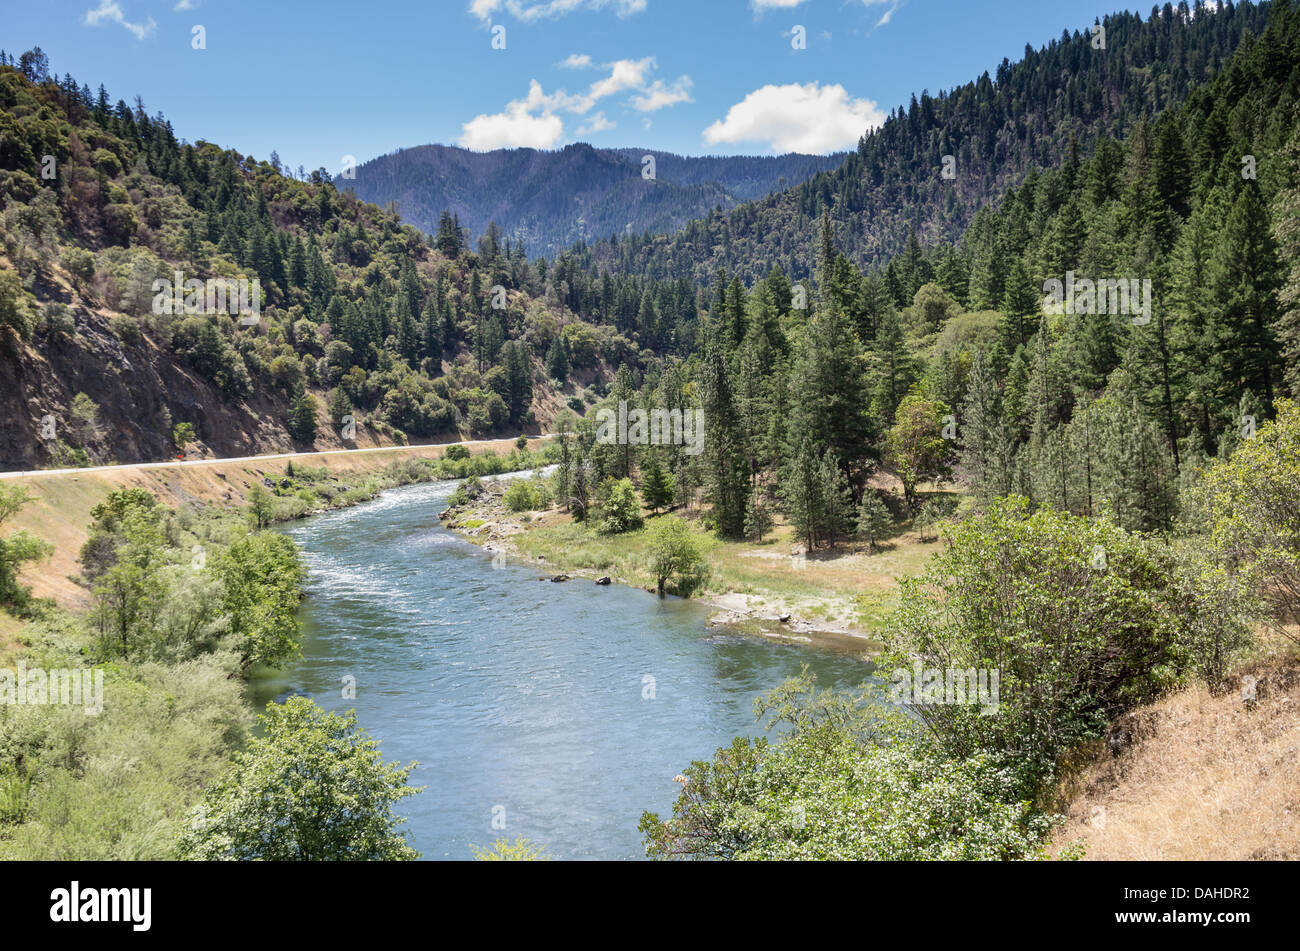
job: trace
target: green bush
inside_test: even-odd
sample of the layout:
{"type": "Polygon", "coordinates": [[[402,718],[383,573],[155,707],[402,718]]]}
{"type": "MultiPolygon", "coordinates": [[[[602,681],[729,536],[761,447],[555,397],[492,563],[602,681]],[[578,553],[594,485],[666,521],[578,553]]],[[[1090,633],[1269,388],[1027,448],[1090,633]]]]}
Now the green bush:
{"type": "Polygon", "coordinates": [[[669,820],[644,812],[640,825],[650,857],[746,860],[987,860],[1035,858],[1051,820],[1016,799],[1004,773],[985,755],[948,760],[904,722],[871,723],[867,699],[815,692],[808,673],[779,687],[757,706],[760,712],[773,709],[790,730],[779,742],[740,736],[709,760],[692,763],[677,780],[682,786],[669,820]]]}
{"type": "Polygon", "coordinates": [[[707,578],[708,566],[685,521],[675,516],[664,516],[653,523],[650,532],[650,552],[652,573],[656,576],[659,595],[664,594],[667,583],[676,578],[676,593],[688,597],[703,586],[707,578]]]}
{"type": "Polygon", "coordinates": [[[529,480],[517,479],[512,482],[505,492],[503,499],[505,505],[512,512],[532,511],[549,507],[551,501],[549,491],[545,485],[539,480],[529,480]]]}
{"type": "Polygon", "coordinates": [[[1034,510],[1026,500],[1014,497],[996,502],[982,515],[951,526],[947,544],[921,576],[901,581],[900,606],[883,633],[886,651],[877,664],[882,671],[906,671],[917,661],[923,670],[985,670],[998,676],[998,695],[992,706],[956,703],[922,703],[912,707],[951,758],[989,753],[1015,771],[1019,792],[1030,798],[1053,773],[1058,756],[1080,742],[1102,736],[1110,721],[1130,708],[1153,699],[1176,681],[1189,662],[1183,632],[1203,608],[1201,602],[1186,603],[1175,557],[1168,546],[1128,532],[1103,517],[1090,519],[1046,508],[1034,510]]]}
{"type": "Polygon", "coordinates": [[[404,766],[384,762],[375,741],[357,727],[355,713],[328,714],[307,697],[292,697],[283,704],[270,703],[261,718],[265,734],[254,738],[226,775],[208,790],[177,841],[180,857],[198,860],[361,861],[414,859],[419,857],[399,828],[404,821],[393,813],[393,805],[421,790],[406,784],[415,763],[404,766]]]}
{"type": "Polygon", "coordinates": [[[643,524],[642,505],[631,479],[624,478],[616,481],[611,480],[602,493],[602,500],[600,504],[600,530],[605,533],[614,534],[625,532],[640,528],[643,524]]]}

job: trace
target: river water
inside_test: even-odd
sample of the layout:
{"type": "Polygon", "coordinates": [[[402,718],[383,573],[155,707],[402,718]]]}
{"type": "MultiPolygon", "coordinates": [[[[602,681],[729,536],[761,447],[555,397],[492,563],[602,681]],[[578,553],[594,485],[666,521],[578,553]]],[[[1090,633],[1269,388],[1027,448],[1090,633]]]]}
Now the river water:
{"type": "Polygon", "coordinates": [[[760,734],[751,709],[755,698],[808,664],[822,686],[856,687],[870,668],[852,656],[707,629],[708,607],[617,585],[602,587],[582,578],[565,583],[539,582],[539,568],[493,558],[440,525],[453,482],[396,488],[361,506],[309,518],[286,529],[302,548],[311,573],[303,613],[303,658],[280,672],[255,677],[251,689],[257,706],[300,692],[331,711],[356,709],[359,724],[380,741],[384,759],[421,762],[410,782],[428,788],[398,805],[416,846],[426,859],[471,859],[470,845],[523,836],[543,846],[557,859],[615,859],[644,857],[637,825],[642,809],[669,813],[678,786],[671,779],[694,759],[706,759],[740,733],[760,734]],[[355,698],[344,699],[347,678],[355,678],[355,698]]]}

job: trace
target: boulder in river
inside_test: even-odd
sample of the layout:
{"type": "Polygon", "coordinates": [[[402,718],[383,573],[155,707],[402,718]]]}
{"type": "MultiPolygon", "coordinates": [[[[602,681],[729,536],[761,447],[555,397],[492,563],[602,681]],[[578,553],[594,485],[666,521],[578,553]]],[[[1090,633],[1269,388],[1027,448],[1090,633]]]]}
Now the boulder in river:
{"type": "Polygon", "coordinates": [[[596,585],[606,586],[611,584],[611,579],[607,576],[603,576],[595,581],[596,585]]]}

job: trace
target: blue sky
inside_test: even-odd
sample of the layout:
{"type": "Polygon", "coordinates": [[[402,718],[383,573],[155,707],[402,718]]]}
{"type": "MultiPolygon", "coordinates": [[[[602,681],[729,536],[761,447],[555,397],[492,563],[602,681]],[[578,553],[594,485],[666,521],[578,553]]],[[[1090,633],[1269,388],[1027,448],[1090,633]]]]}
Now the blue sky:
{"type": "Polygon", "coordinates": [[[115,100],[142,96],[150,113],[163,110],[183,139],[204,138],[264,159],[274,148],[287,164],[337,171],[345,154],[360,161],[406,146],[437,142],[481,149],[514,145],[553,148],[578,140],[602,146],[646,147],[690,154],[768,154],[781,151],[824,152],[850,148],[866,125],[877,122],[917,91],[950,88],[1052,39],[1119,8],[1120,0],[677,0],[376,0],[362,3],[327,0],[43,0],[7,6],[0,29],[0,44],[12,54],[40,44],[61,76],[66,70],[93,88],[102,82],[115,100]],[[195,50],[194,27],[202,27],[206,48],[195,50]],[[795,26],[802,26],[805,48],[795,49],[795,26]]]}

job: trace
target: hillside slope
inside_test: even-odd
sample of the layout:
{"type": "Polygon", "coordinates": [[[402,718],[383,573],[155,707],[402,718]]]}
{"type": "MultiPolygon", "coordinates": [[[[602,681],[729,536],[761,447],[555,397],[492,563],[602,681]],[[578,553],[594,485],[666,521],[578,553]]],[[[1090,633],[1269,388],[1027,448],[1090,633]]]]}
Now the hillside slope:
{"type": "Polygon", "coordinates": [[[301,182],[277,166],[205,142],[180,144],[165,118],[78,84],[71,76],[51,77],[44,55],[35,49],[16,70],[12,56],[0,61],[0,412],[12,421],[0,435],[0,469],[165,459],[184,449],[230,455],[538,431],[567,400],[582,408],[577,388],[605,380],[635,346],[611,327],[589,325],[572,313],[516,248],[494,246],[481,255],[468,252],[460,235],[436,248],[394,215],[339,192],[317,174],[301,182]],[[564,333],[563,361],[542,361],[564,333]],[[231,282],[228,295],[215,293],[213,282],[231,282]]]}
{"type": "Polygon", "coordinates": [[[844,163],[792,189],[730,210],[714,211],[671,235],[637,235],[595,242],[578,257],[591,267],[661,278],[688,277],[703,284],[720,268],[739,274],[748,284],[778,265],[794,279],[813,272],[817,220],[829,209],[839,244],[854,264],[866,268],[878,267],[905,247],[911,232],[924,244],[959,238],[977,210],[1020,182],[1032,167],[1050,167],[1104,135],[1122,136],[1141,116],[1151,117],[1182,101],[1195,86],[1208,80],[1248,35],[1262,33],[1271,4],[1241,3],[1216,9],[1199,2],[1195,6],[1166,4],[1150,18],[1124,12],[1104,18],[1104,48],[1099,34],[1070,31],[1036,50],[1028,46],[1020,62],[1004,62],[962,87],[932,95],[924,91],[893,112],[880,129],[866,133],[844,163]],[[944,175],[945,155],[953,158],[951,178],[944,175]]]}
{"type": "Polygon", "coordinates": [[[1295,781],[1300,765],[1300,664],[1294,656],[1279,656],[1240,671],[1241,678],[1252,677],[1255,699],[1248,706],[1240,689],[1215,697],[1200,685],[1131,714],[1112,728],[1112,748],[1104,751],[1074,779],[1076,791],[1067,811],[1068,821],[1053,837],[1056,848],[1075,841],[1082,842],[1088,860],[1294,860],[1300,857],[1300,790],[1295,781]]]}

